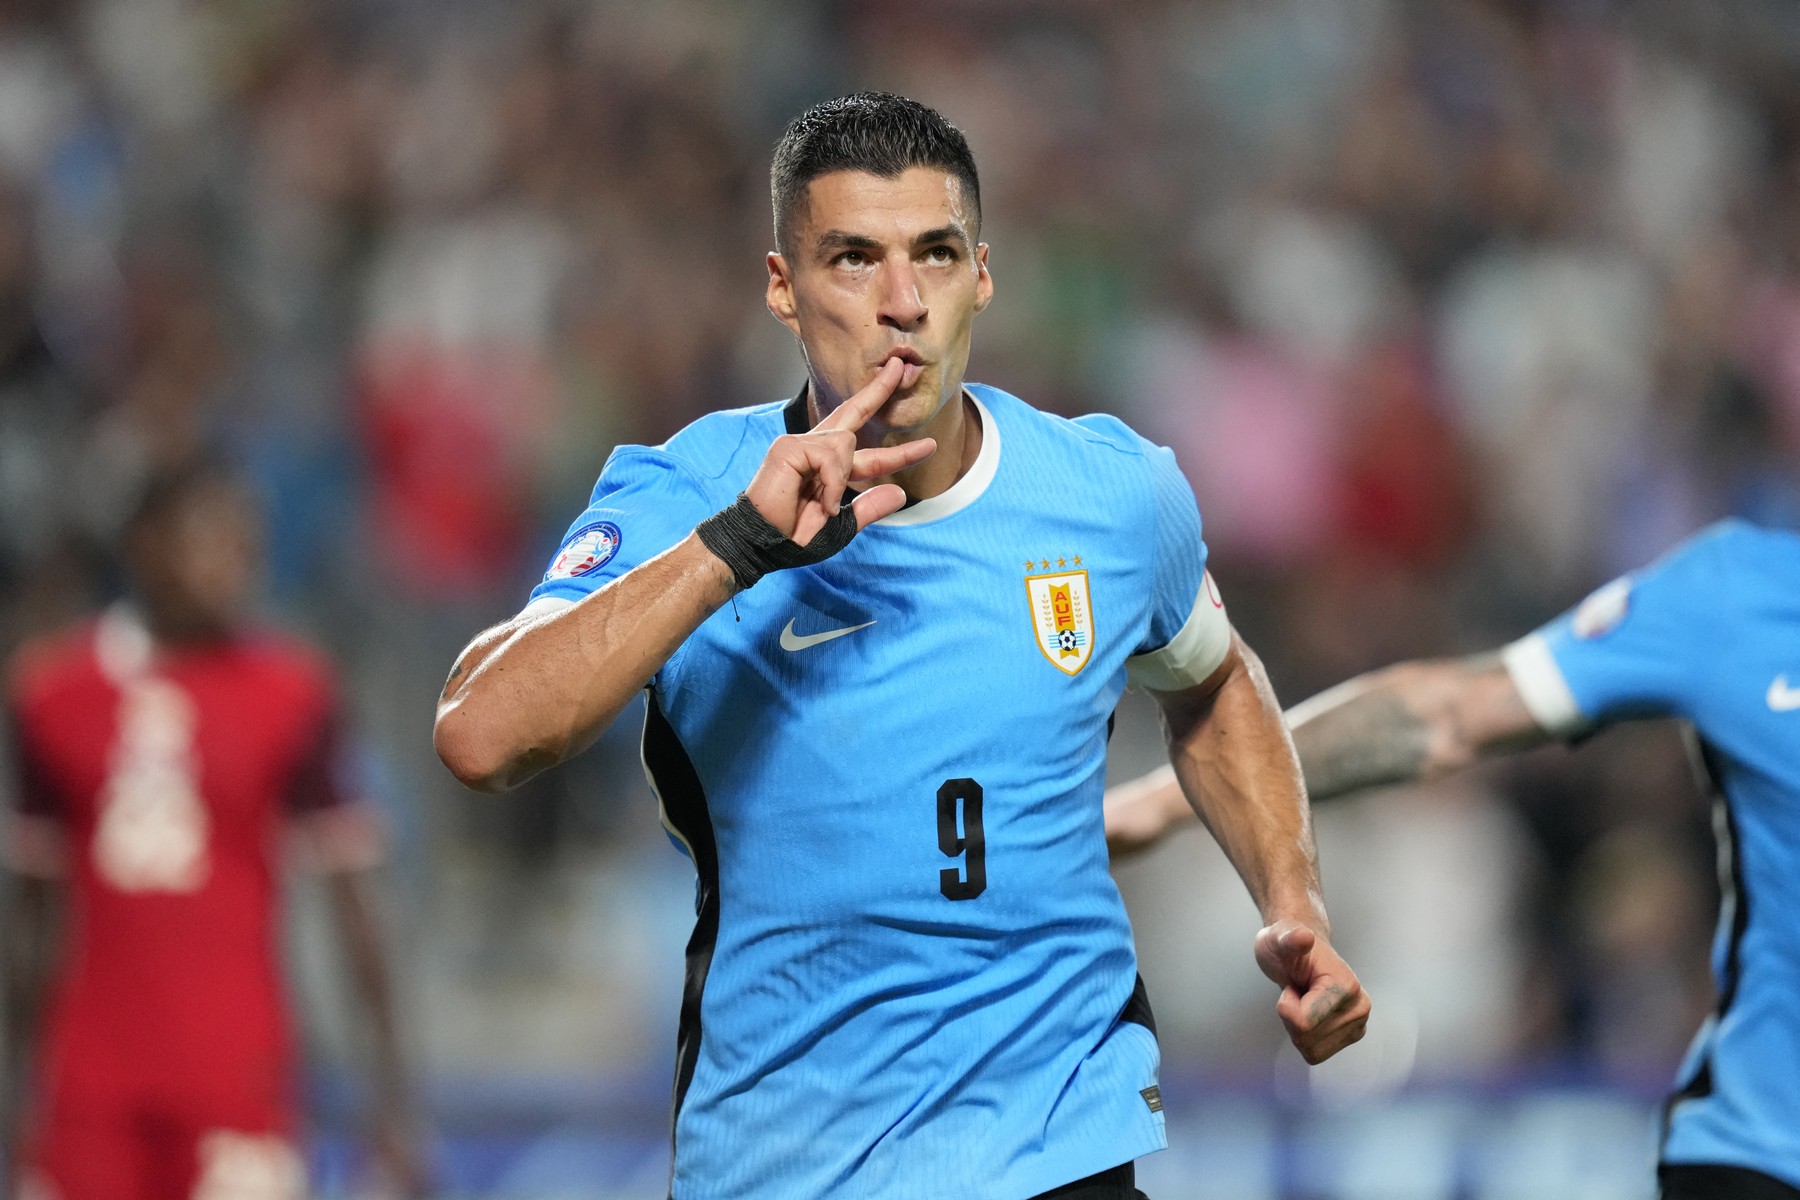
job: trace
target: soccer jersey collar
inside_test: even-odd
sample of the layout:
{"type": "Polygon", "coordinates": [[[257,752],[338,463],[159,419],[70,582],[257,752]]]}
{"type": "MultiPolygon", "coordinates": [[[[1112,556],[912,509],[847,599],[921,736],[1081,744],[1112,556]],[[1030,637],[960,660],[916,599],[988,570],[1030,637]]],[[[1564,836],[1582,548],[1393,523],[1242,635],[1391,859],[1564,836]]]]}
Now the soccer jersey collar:
{"type": "MultiPolygon", "coordinates": [[[[949,489],[939,495],[914,502],[874,523],[886,527],[907,527],[930,523],[947,517],[967,507],[983,494],[992,481],[997,470],[1001,439],[999,429],[989,410],[971,391],[965,388],[963,394],[972,404],[981,423],[982,443],[975,462],[949,489]]],[[[811,427],[807,391],[804,386],[784,410],[785,432],[792,434],[806,433],[811,427]]]]}

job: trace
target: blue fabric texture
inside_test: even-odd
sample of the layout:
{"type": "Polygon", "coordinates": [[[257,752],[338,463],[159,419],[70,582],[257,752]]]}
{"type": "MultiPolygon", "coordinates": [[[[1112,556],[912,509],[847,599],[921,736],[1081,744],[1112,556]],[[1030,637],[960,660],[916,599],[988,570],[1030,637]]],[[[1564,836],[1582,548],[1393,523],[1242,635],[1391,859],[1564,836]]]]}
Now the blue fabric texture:
{"type": "MultiPolygon", "coordinates": [[[[1126,657],[1161,647],[1189,617],[1207,558],[1192,494],[1170,456],[1109,417],[1064,421],[994,389],[971,384],[998,455],[990,483],[955,509],[932,520],[872,526],[826,563],[771,574],[707,620],[654,678],[651,697],[680,748],[646,747],[668,827],[701,872],[701,920],[689,952],[691,1009],[684,1020],[672,1191],[677,1200],[759,1197],[907,1200],[932,1195],[1021,1200],[1163,1147],[1163,1117],[1142,1093],[1157,1082],[1158,1050],[1152,1030],[1126,1015],[1137,971],[1126,913],[1108,870],[1101,806],[1109,718],[1126,685],[1126,657]]],[[[707,416],[659,448],[615,452],[572,534],[600,520],[619,528],[617,553],[587,574],[546,580],[533,595],[577,599],[672,545],[745,486],[784,423],[780,404],[707,416]]]]}
{"type": "Polygon", "coordinates": [[[1692,722],[1710,773],[1722,792],[1728,848],[1725,899],[1712,953],[1721,1006],[1702,1028],[1681,1067],[1663,1151],[1664,1162],[1728,1164],[1763,1172],[1800,1188],[1800,933],[1800,536],[1730,521],[1716,525],[1541,630],[1582,715],[1599,724],[1637,716],[1674,715],[1692,722]]]}

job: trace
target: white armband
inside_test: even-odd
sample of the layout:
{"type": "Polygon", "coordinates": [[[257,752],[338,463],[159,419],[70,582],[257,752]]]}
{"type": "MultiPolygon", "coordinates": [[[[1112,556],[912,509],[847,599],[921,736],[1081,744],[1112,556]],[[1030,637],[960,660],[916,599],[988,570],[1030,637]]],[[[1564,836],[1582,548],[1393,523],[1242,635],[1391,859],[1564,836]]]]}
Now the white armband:
{"type": "Polygon", "coordinates": [[[519,617],[533,618],[560,611],[572,606],[575,602],[560,596],[546,595],[530,601],[519,613],[519,617]]]}
{"type": "Polygon", "coordinates": [[[1198,685],[1210,676],[1225,659],[1231,644],[1231,626],[1217,588],[1208,572],[1204,578],[1186,622],[1173,638],[1162,648],[1126,659],[1129,681],[1138,686],[1152,691],[1174,692],[1198,685]]]}
{"type": "Polygon", "coordinates": [[[1585,731],[1592,723],[1581,711],[1555,658],[1542,634],[1534,632],[1506,646],[1502,652],[1502,660],[1525,706],[1539,726],[1545,731],[1559,737],[1565,737],[1585,731]]]}

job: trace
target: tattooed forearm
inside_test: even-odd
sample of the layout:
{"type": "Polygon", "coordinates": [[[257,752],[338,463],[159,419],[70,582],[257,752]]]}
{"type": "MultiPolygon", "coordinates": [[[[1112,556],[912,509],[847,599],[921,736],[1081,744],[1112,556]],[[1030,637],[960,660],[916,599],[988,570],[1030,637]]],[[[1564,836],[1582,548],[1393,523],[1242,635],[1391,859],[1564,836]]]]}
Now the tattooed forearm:
{"type": "Polygon", "coordinates": [[[1288,718],[1312,798],[1325,799],[1363,788],[1433,777],[1467,766],[1481,758],[1521,749],[1543,742],[1549,736],[1535,724],[1498,653],[1484,653],[1464,658],[1405,663],[1355,678],[1294,708],[1288,718]]]}
{"type": "Polygon", "coordinates": [[[1430,747],[1430,731],[1425,721],[1408,709],[1397,696],[1371,692],[1324,712],[1297,726],[1292,733],[1311,797],[1318,801],[1370,786],[1400,782],[1417,777],[1427,763],[1430,747]]]}

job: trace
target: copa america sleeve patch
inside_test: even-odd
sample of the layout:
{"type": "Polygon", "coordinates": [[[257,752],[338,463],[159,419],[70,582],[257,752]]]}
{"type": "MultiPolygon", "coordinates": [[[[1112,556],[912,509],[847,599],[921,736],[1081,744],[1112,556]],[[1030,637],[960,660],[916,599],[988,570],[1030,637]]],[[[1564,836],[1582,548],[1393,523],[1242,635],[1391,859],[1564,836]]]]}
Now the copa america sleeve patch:
{"type": "Polygon", "coordinates": [[[1629,613],[1633,581],[1629,575],[1610,582],[1589,595],[1575,610],[1570,629],[1579,638],[1593,640],[1606,636],[1621,624],[1629,613]]]}
{"type": "Polygon", "coordinates": [[[584,525],[566,540],[545,574],[544,581],[578,578],[599,569],[615,557],[623,540],[619,526],[609,521],[598,521],[584,525]]]}
{"type": "Polygon", "coordinates": [[[1208,573],[1203,579],[1187,620],[1171,641],[1161,649],[1129,658],[1126,667],[1131,683],[1147,690],[1173,692],[1196,686],[1207,679],[1224,660],[1230,648],[1232,629],[1218,588],[1208,573]]]}

